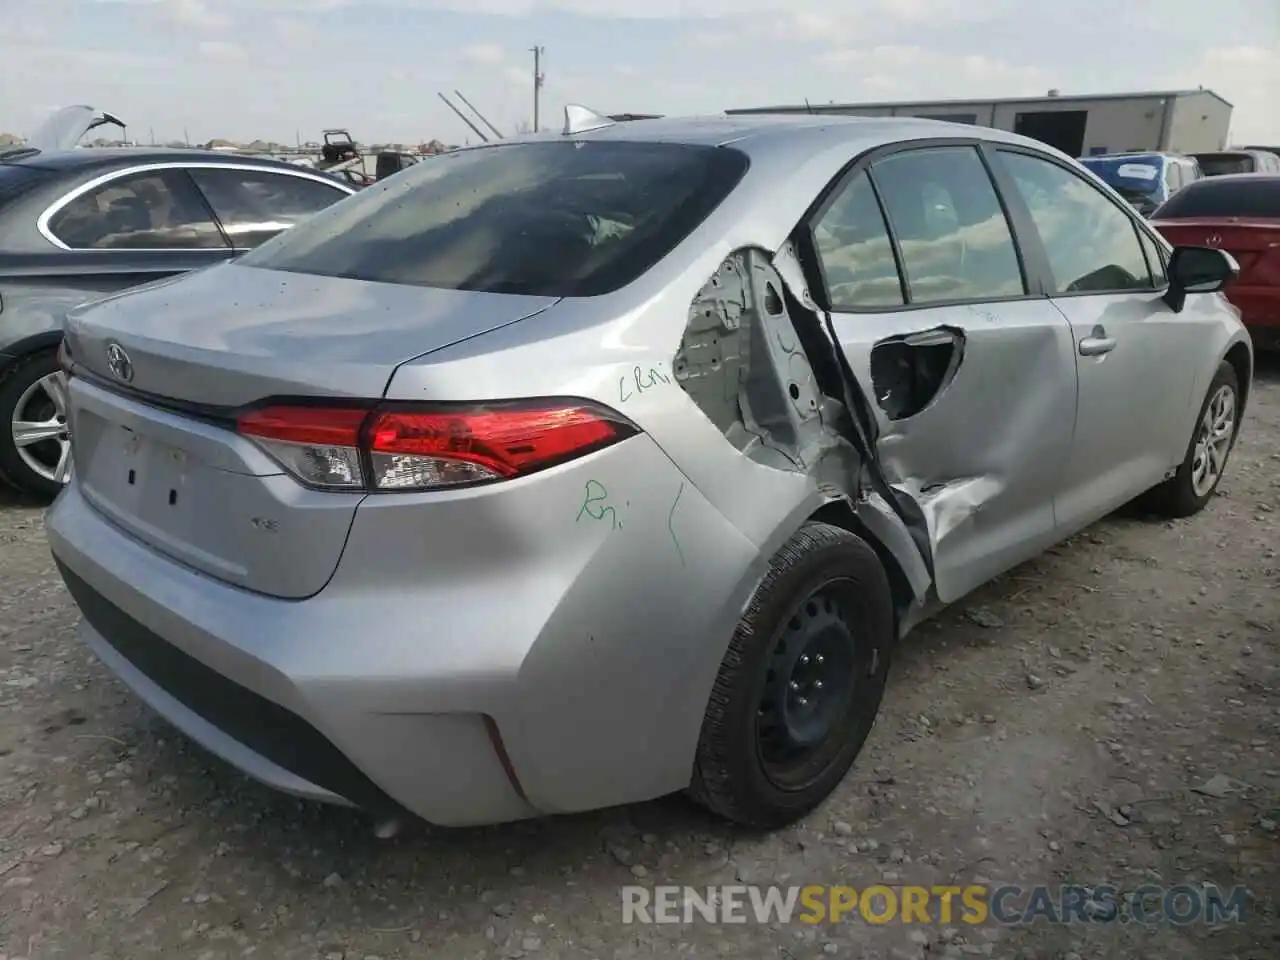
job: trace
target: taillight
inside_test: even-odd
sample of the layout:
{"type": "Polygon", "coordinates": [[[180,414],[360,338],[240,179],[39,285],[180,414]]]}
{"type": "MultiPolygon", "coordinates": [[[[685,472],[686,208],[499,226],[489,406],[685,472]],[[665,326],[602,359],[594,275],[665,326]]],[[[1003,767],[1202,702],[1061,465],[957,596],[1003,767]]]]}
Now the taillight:
{"type": "Polygon", "coordinates": [[[419,491],[503,480],[523,476],[603,448],[638,432],[635,426],[611,410],[587,401],[530,402],[465,406],[420,406],[396,403],[369,407],[354,406],[274,405],[247,412],[237,420],[238,432],[254,441],[300,483],[321,490],[419,491]]]}

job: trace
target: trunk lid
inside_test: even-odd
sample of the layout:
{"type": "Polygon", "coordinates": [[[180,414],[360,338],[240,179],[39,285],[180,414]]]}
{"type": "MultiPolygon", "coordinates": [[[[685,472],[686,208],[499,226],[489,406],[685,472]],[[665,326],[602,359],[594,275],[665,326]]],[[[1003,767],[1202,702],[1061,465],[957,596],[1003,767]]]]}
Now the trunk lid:
{"type": "Polygon", "coordinates": [[[25,147],[43,152],[63,151],[75,148],[88,131],[102,125],[113,125],[125,129],[124,122],[111,114],[100,111],[90,105],[71,105],[55,111],[27,140],[25,147]]]}
{"type": "Polygon", "coordinates": [[[555,298],[467,292],[297,274],[227,263],[123,293],[69,314],[65,328],[69,351],[77,365],[135,392],[203,407],[235,407],[273,396],[380,398],[395,367],[407,360],[536,314],[555,302],[555,298]],[[131,375],[126,384],[108,361],[112,346],[120,348],[128,359],[131,375]]]}
{"type": "Polygon", "coordinates": [[[230,408],[273,396],[380,398],[394,369],[404,361],[540,312],[555,299],[458,292],[299,275],[229,264],[114,296],[69,314],[65,337],[76,371],[96,375],[70,378],[70,411],[75,481],[91,504],[120,527],[154,549],[212,577],[272,596],[303,598],[321,590],[337,566],[361,494],[312,491],[295,482],[259,447],[230,428],[230,408]]]}
{"type": "Polygon", "coordinates": [[[1174,245],[1200,246],[1221,249],[1231,254],[1239,262],[1240,274],[1236,283],[1242,285],[1280,285],[1280,218],[1209,218],[1205,217],[1153,221],[1153,226],[1174,245]]]}

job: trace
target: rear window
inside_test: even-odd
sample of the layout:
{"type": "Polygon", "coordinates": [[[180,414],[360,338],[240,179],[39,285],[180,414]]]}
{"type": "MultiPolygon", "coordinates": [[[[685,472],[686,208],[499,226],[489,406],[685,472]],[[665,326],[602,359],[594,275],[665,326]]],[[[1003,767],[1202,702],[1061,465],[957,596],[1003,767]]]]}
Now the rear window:
{"type": "Polygon", "coordinates": [[[1154,219],[1211,218],[1280,218],[1280,178],[1259,176],[1238,179],[1222,180],[1206,179],[1191,184],[1173,196],[1155,212],[1154,219]]]}
{"type": "Polygon", "coordinates": [[[0,162],[0,208],[46,180],[52,175],[44,170],[23,165],[0,162]]]}
{"type": "Polygon", "coordinates": [[[498,145],[441,155],[373,186],[270,241],[239,261],[246,265],[300,273],[448,289],[542,296],[592,296],[612,292],[639,277],[693,231],[735,187],[748,167],[747,156],[733,149],[664,143],[568,140],[498,145]]]}
{"type": "Polygon", "coordinates": [[[1249,154],[1229,153],[1197,154],[1196,157],[1205,176],[1215,176],[1240,173],[1251,173],[1256,172],[1256,159],[1249,154]]]}

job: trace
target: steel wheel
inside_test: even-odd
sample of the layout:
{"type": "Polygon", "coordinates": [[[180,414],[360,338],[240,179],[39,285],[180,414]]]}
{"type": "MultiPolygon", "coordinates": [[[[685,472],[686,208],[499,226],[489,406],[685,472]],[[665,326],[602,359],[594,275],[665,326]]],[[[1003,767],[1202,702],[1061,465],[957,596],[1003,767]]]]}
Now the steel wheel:
{"type": "MultiPolygon", "coordinates": [[[[765,776],[782,790],[798,788],[811,776],[811,761],[837,744],[849,723],[850,708],[862,692],[860,679],[871,680],[876,672],[877,653],[870,645],[858,642],[848,594],[855,587],[846,579],[825,583],[803,601],[779,631],[773,647],[757,712],[756,729],[757,748],[765,776]]],[[[878,698],[865,697],[878,707],[878,698]]]]}
{"type": "Polygon", "coordinates": [[[47,375],[33,382],[20,394],[14,407],[10,427],[12,441],[20,459],[34,474],[51,483],[66,484],[69,475],[71,453],[69,429],[66,420],[66,386],[65,375],[59,371],[47,375]]]}
{"type": "Polygon", "coordinates": [[[1200,422],[1195,440],[1191,468],[1191,485],[1193,493],[1198,497],[1204,497],[1212,490],[1221,477],[1234,439],[1237,403],[1235,389],[1229,384],[1222,384],[1213,395],[1206,408],[1200,422]]]}

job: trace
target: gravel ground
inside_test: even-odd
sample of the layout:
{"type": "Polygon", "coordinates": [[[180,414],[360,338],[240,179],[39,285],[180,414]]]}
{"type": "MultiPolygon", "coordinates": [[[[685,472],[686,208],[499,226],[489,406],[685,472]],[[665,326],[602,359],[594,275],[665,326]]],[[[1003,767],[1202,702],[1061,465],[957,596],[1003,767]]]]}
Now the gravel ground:
{"type": "Polygon", "coordinates": [[[0,515],[0,959],[181,957],[202,960],[229,958],[599,958],[722,956],[757,958],[992,956],[998,958],[1274,958],[1280,955],[1280,737],[1280,557],[1280,364],[1261,370],[1255,398],[1220,496],[1200,518],[1170,523],[1115,516],[1000,580],[913,634],[899,654],[884,712],[865,754],[836,795],[804,823],[765,838],[735,832],[676,799],[588,815],[464,832],[410,828],[391,841],[378,841],[363,816],[277,796],[212,759],[151,715],[74,640],[75,612],[49,560],[39,507],[5,500],[0,515]],[[831,925],[623,925],[619,887],[634,883],[1036,884],[1246,886],[1246,917],[1240,924],[872,925],[857,919],[831,925]]]}

